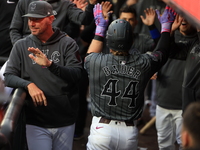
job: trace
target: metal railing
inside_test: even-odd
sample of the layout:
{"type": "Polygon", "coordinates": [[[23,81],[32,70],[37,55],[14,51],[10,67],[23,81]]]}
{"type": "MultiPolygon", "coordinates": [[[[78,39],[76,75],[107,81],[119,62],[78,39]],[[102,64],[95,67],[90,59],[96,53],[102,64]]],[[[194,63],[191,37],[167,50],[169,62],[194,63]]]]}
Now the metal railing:
{"type": "Polygon", "coordinates": [[[26,93],[23,89],[19,88],[15,90],[13,95],[12,96],[11,100],[6,111],[3,119],[0,126],[0,149],[3,150],[13,150],[12,145],[14,133],[16,126],[17,123],[23,107],[26,95],[26,93]]]}

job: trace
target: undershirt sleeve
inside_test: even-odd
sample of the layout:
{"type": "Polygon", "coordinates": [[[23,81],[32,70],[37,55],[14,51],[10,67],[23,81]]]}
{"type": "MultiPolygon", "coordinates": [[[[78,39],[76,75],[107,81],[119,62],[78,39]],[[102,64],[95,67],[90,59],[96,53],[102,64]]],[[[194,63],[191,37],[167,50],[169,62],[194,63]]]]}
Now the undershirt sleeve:
{"type": "Polygon", "coordinates": [[[69,82],[77,82],[77,79],[80,79],[82,70],[81,69],[81,68],[68,67],[64,66],[60,66],[52,62],[51,66],[47,68],[52,72],[52,73],[61,78],[64,80],[68,81],[69,82]]]}
{"type": "Polygon", "coordinates": [[[16,88],[23,88],[27,90],[27,88],[28,84],[32,83],[32,82],[25,80],[15,75],[11,74],[4,74],[5,78],[4,77],[5,85],[5,86],[9,85],[9,87],[16,88]]]}

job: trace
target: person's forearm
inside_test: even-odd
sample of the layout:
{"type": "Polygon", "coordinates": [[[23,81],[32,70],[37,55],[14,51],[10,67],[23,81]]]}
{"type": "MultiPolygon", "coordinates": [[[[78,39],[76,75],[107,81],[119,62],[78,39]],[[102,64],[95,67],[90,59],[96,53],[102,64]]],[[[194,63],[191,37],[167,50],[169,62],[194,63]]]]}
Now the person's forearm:
{"type": "Polygon", "coordinates": [[[161,35],[161,34],[155,25],[156,24],[152,24],[154,25],[148,26],[150,34],[153,40],[157,43],[161,35]]]}
{"type": "Polygon", "coordinates": [[[167,60],[169,55],[170,41],[170,33],[168,32],[165,32],[161,33],[161,36],[159,41],[153,53],[154,56],[158,58],[157,59],[161,62],[160,65],[163,65],[167,60]]]}
{"type": "Polygon", "coordinates": [[[82,70],[81,67],[72,67],[60,66],[54,63],[53,62],[50,67],[47,68],[52,72],[52,73],[61,78],[64,80],[68,81],[69,82],[74,82],[74,83],[76,82],[80,79],[82,70]]]}
{"type": "Polygon", "coordinates": [[[11,87],[14,88],[22,88],[27,89],[28,84],[32,83],[31,82],[23,79],[19,77],[12,74],[5,74],[4,77],[5,75],[4,82],[5,82],[5,86],[11,87]]]}
{"type": "Polygon", "coordinates": [[[94,19],[93,12],[94,5],[90,4],[89,3],[84,12],[83,19],[81,23],[83,25],[89,25],[93,20],[94,19]]]}
{"type": "Polygon", "coordinates": [[[103,47],[103,40],[104,38],[100,36],[96,35],[95,36],[90,45],[87,52],[89,54],[90,53],[94,53],[92,52],[96,53],[100,53],[102,51],[103,47]]]}
{"type": "Polygon", "coordinates": [[[170,42],[170,33],[168,32],[165,32],[161,33],[161,36],[159,41],[155,49],[155,51],[160,51],[164,53],[169,54],[170,42]]]}
{"type": "Polygon", "coordinates": [[[156,24],[152,24],[154,25],[148,26],[151,37],[152,38],[154,42],[151,48],[150,48],[152,52],[154,50],[160,38],[161,34],[160,32],[155,25],[156,24]]]}
{"type": "Polygon", "coordinates": [[[106,35],[106,31],[108,24],[109,21],[108,18],[104,18],[102,10],[104,10],[102,9],[108,7],[111,5],[107,5],[110,3],[102,3],[102,5],[99,4],[95,5],[94,10],[94,14],[95,22],[96,26],[94,39],[92,41],[89,47],[87,54],[95,52],[93,53],[100,53],[102,51],[103,47],[103,42],[106,35]]]}

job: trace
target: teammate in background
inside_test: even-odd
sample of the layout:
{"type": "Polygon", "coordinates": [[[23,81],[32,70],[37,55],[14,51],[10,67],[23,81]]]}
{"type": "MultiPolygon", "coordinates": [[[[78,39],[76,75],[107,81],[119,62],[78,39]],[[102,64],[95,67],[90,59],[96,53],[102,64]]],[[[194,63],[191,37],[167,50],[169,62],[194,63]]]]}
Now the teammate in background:
{"type": "MultiPolygon", "coordinates": [[[[152,37],[148,35],[144,34],[136,33],[132,33],[134,34],[133,39],[133,44],[130,50],[130,53],[132,53],[135,51],[140,51],[141,53],[145,53],[148,51],[153,51],[154,49],[155,48],[160,36],[160,32],[159,32],[154,24],[154,21],[156,17],[156,14],[154,10],[152,9],[146,9],[145,12],[145,17],[142,17],[142,20],[145,25],[148,26],[150,32],[152,36],[152,37]]],[[[132,27],[133,32],[134,31],[138,21],[137,20],[137,15],[136,10],[132,7],[127,6],[123,6],[120,10],[119,15],[119,19],[123,19],[129,22],[132,27]]],[[[104,50],[102,50],[106,53],[110,53],[108,48],[105,43],[104,46],[104,50]],[[106,51],[105,49],[106,47],[106,51]]],[[[105,13],[104,11],[104,15],[105,17],[105,13]]]]}
{"type": "MultiPolygon", "coordinates": [[[[135,7],[138,16],[137,17],[138,22],[135,28],[134,32],[137,33],[143,34],[150,35],[149,33],[149,29],[143,22],[141,16],[145,15],[144,9],[150,8],[156,10],[160,10],[158,11],[163,12],[165,8],[166,4],[161,0],[138,0],[138,2],[130,7],[135,7]]],[[[152,91],[153,89],[154,80],[150,80],[146,88],[145,93],[145,100],[151,100],[153,101],[150,101],[152,105],[150,105],[150,110],[155,112],[157,110],[153,110],[152,107],[154,103],[152,97],[155,92],[156,91],[152,91]]],[[[160,32],[160,23],[156,16],[156,18],[154,23],[156,27],[160,32]]]]}
{"type": "MultiPolygon", "coordinates": [[[[84,24],[90,24],[90,23],[93,19],[93,7],[97,2],[97,0],[89,0],[89,3],[85,11],[83,11],[75,6],[76,5],[69,0],[47,0],[47,2],[51,4],[53,8],[54,14],[56,17],[56,18],[53,23],[53,27],[57,27],[60,28],[61,31],[64,31],[67,24],[71,21],[79,25],[84,24]]],[[[19,0],[18,4],[17,4],[13,18],[11,23],[10,30],[10,37],[13,45],[17,40],[18,40],[30,34],[30,31],[27,25],[28,19],[26,18],[20,17],[27,13],[27,9],[30,2],[34,1],[38,1],[36,0],[19,0]]]]}
{"type": "Polygon", "coordinates": [[[174,44],[170,48],[171,53],[168,60],[164,66],[158,71],[157,76],[156,83],[157,87],[156,91],[157,96],[156,119],[156,125],[158,141],[158,145],[160,150],[170,150],[175,149],[175,144],[176,140],[179,146],[179,149],[182,149],[181,144],[181,137],[182,115],[182,86],[184,73],[185,63],[185,59],[187,55],[190,50],[189,47],[190,43],[195,42],[198,38],[196,30],[188,21],[181,17],[178,14],[172,26],[172,30],[173,34],[170,35],[174,37],[174,44]],[[182,57],[182,60],[178,59],[182,57]]]}
{"type": "MultiPolygon", "coordinates": [[[[0,3],[0,23],[1,21],[0,26],[0,57],[5,57],[5,60],[3,61],[7,61],[6,60],[9,55],[12,48],[11,39],[10,41],[9,33],[9,29],[10,25],[13,15],[15,8],[17,4],[18,0],[1,0],[0,3]]],[[[3,64],[5,62],[0,62],[0,69],[3,64]]]]}
{"type": "Polygon", "coordinates": [[[29,150],[72,150],[73,137],[78,108],[78,81],[80,78],[82,69],[80,57],[78,51],[78,46],[75,41],[57,28],[52,28],[52,24],[54,20],[53,9],[51,5],[45,1],[32,1],[29,5],[27,14],[22,17],[28,17],[28,24],[31,31],[31,34],[25,38],[20,40],[15,43],[9,57],[4,75],[5,75],[5,85],[15,88],[23,88],[27,91],[27,95],[25,107],[26,125],[26,136],[29,150]]]}
{"type": "MultiPolygon", "coordinates": [[[[9,31],[10,31],[9,29],[14,12],[16,6],[18,2],[18,0],[1,0],[0,3],[0,38],[1,39],[0,42],[0,77],[2,81],[1,89],[2,88],[4,88],[4,90],[3,90],[5,95],[9,95],[12,90],[11,88],[4,87],[4,83],[3,82],[4,78],[3,73],[1,70],[2,68],[4,69],[3,65],[7,60],[11,51],[12,47],[11,38],[10,40],[9,31]]],[[[7,100],[4,96],[4,102],[6,103],[7,100]]]]}
{"type": "MultiPolygon", "coordinates": [[[[140,0],[134,5],[136,6],[134,6],[138,15],[138,18],[137,16],[138,23],[136,27],[135,26],[135,30],[134,32],[140,33],[149,34],[149,30],[148,30],[147,26],[146,26],[143,24],[140,16],[145,14],[144,11],[147,8],[151,8],[155,10],[157,10],[162,13],[163,13],[166,4],[161,0],[140,0]]],[[[160,23],[158,19],[156,18],[155,22],[155,26],[160,30],[160,23]]]]}
{"type": "Polygon", "coordinates": [[[198,99],[198,102],[193,102],[189,104],[185,111],[183,115],[183,122],[181,134],[182,143],[184,150],[199,150],[200,148],[200,142],[199,144],[200,138],[200,132],[199,128],[200,124],[200,103],[198,99]]]}
{"type": "MultiPolygon", "coordinates": [[[[144,11],[145,13],[145,17],[142,16],[142,20],[145,25],[148,26],[151,36],[153,33],[153,36],[152,37],[146,34],[136,33],[134,33],[133,38],[133,44],[131,48],[130,53],[132,53],[136,50],[140,51],[141,53],[145,53],[148,51],[153,51],[157,43],[160,36],[160,34],[155,25],[154,24],[154,23],[156,16],[155,10],[151,9],[145,9],[144,11]]],[[[137,24],[138,23],[136,10],[132,7],[128,6],[125,6],[121,8],[119,14],[119,19],[123,19],[127,21],[131,24],[133,31],[134,31],[137,24]]]]}
{"type": "MultiPolygon", "coordinates": [[[[73,38],[76,42],[78,38],[79,38],[81,30],[80,31],[81,26],[84,26],[82,25],[81,25],[69,20],[69,24],[68,22],[67,24],[64,28],[63,31],[65,32],[72,38],[73,38]]],[[[84,11],[85,11],[86,8],[88,4],[87,0],[69,0],[75,4],[75,8],[76,7],[84,11]]]]}
{"type": "Polygon", "coordinates": [[[133,40],[133,33],[131,25],[126,21],[122,19],[117,19],[110,24],[108,28],[107,35],[105,34],[109,20],[103,18],[101,4],[96,4],[94,10],[94,14],[96,25],[95,37],[92,41],[87,53],[88,53],[85,59],[85,67],[89,76],[89,83],[91,98],[91,111],[93,116],[88,139],[87,148],[88,150],[107,149],[111,149],[136,150],[138,141],[138,130],[136,126],[137,119],[140,118],[143,111],[144,101],[144,91],[147,83],[154,73],[158,71],[167,60],[168,56],[168,51],[170,43],[170,30],[176,14],[171,8],[167,6],[164,13],[161,18],[162,32],[160,40],[154,52],[143,54],[136,52],[129,54],[133,40]],[[110,49],[110,54],[101,53],[103,46],[103,42],[105,35],[107,40],[107,44],[110,49]]]}
{"type": "Polygon", "coordinates": [[[182,87],[183,87],[183,107],[182,105],[183,112],[186,108],[191,102],[200,101],[200,64],[200,50],[199,52],[200,46],[200,29],[197,29],[198,39],[189,53],[187,57],[186,62],[184,73],[184,78],[182,87]]]}

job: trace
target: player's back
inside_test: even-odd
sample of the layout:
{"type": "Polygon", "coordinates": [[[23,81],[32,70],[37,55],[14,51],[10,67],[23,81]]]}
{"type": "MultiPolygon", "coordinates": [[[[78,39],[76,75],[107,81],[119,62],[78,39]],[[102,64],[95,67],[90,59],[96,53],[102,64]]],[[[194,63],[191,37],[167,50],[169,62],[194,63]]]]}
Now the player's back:
{"type": "Polygon", "coordinates": [[[103,116],[107,118],[118,120],[134,120],[140,117],[144,101],[144,92],[146,85],[153,73],[151,70],[151,57],[147,54],[143,54],[143,55],[136,53],[134,55],[124,56],[117,56],[110,54],[94,53],[87,56],[85,65],[87,70],[89,74],[92,105],[94,108],[92,112],[94,116],[103,116]]]}

